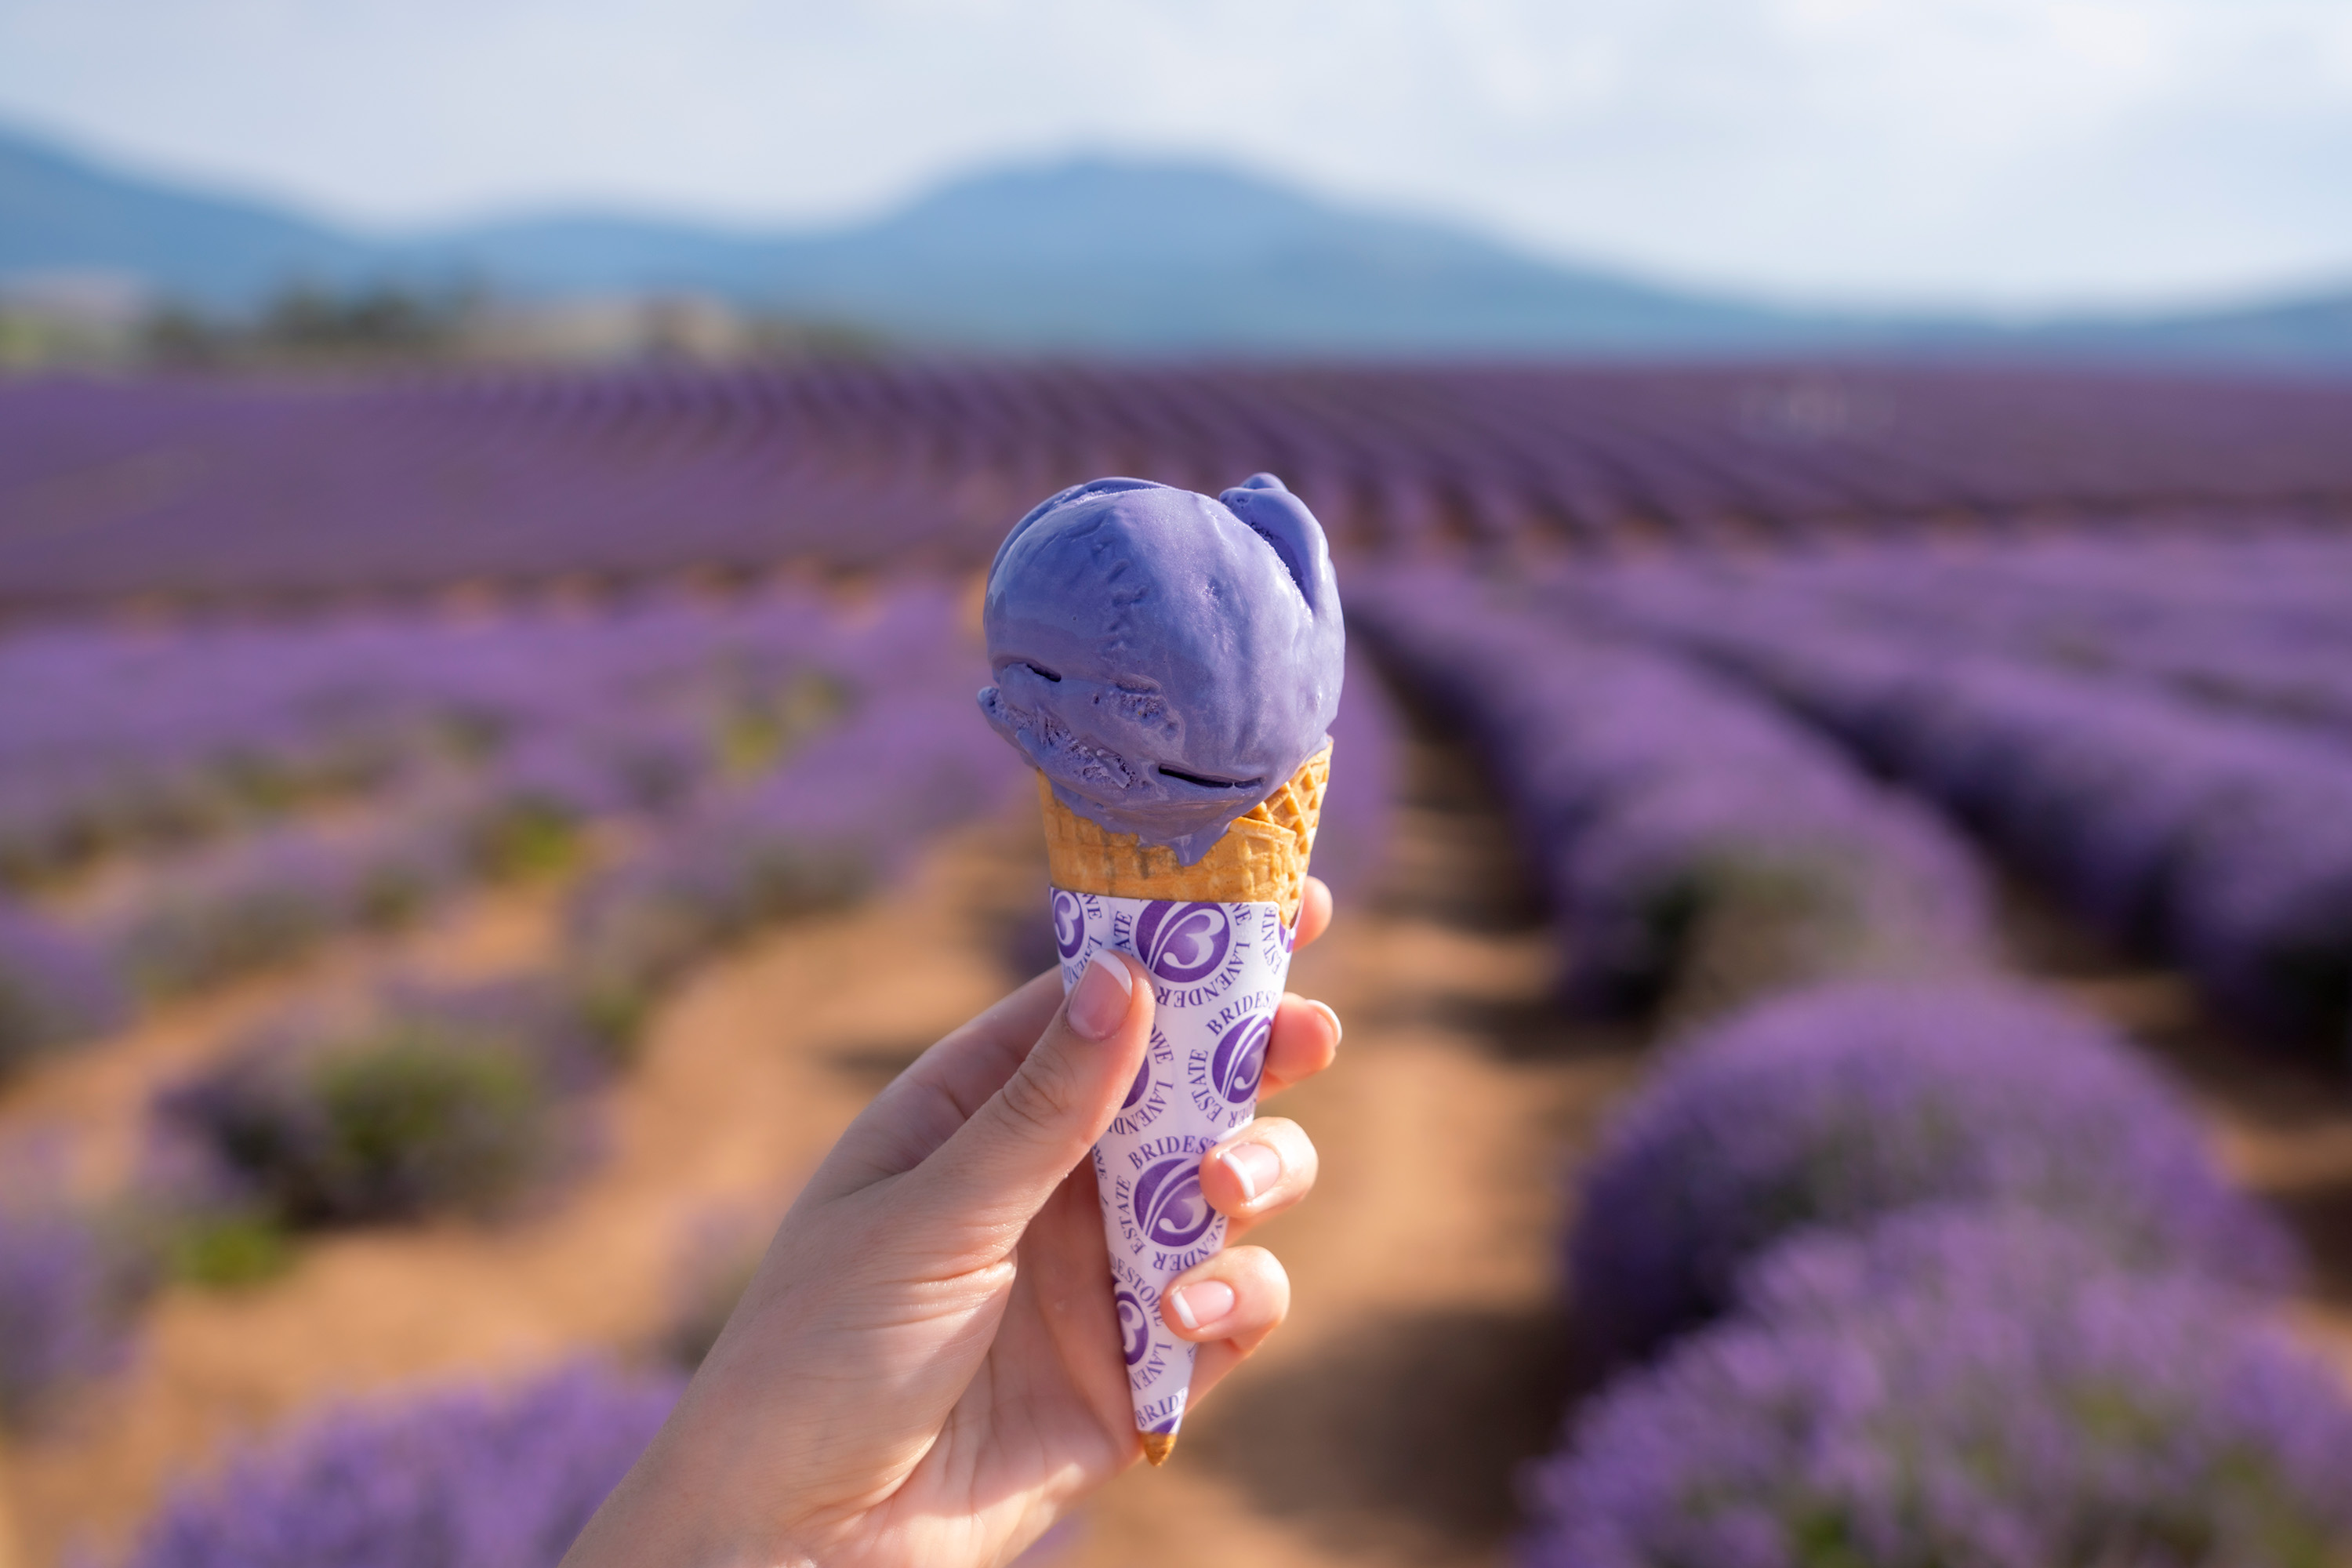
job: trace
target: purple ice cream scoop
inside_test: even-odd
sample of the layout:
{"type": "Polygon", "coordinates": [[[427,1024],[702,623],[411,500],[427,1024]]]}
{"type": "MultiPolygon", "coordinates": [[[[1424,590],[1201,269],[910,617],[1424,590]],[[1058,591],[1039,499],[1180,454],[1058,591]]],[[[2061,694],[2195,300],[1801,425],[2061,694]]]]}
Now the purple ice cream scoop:
{"type": "Polygon", "coordinates": [[[995,683],[978,694],[988,721],[1043,772],[1066,806],[1108,829],[1171,848],[1186,866],[1198,861],[1234,821],[1267,797],[1323,744],[1341,692],[1345,629],[1324,532],[1305,505],[1270,474],[1260,474],[1214,498],[1137,479],[1104,478],[1058,492],[1021,519],[997,551],[987,585],[982,620],[995,683]]]}

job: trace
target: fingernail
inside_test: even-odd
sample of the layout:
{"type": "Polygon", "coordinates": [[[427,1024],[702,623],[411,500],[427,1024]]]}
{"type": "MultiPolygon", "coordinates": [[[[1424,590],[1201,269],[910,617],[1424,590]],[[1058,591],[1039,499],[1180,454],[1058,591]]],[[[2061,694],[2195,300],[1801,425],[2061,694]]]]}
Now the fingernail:
{"type": "Polygon", "coordinates": [[[1344,1037],[1344,1031],[1337,1014],[1330,1006],[1320,1001],[1310,1000],[1307,1005],[1319,1012],[1329,1024],[1333,1034],[1333,1042],[1336,1047],[1344,1037]]]}
{"type": "Polygon", "coordinates": [[[1232,1287],[1223,1281],[1212,1279],[1200,1281],[1170,1291],[1170,1300],[1172,1310],[1186,1331],[1196,1331],[1220,1321],[1233,1310],[1237,1297],[1232,1287]]]}
{"type": "Polygon", "coordinates": [[[1219,1152],[1218,1159],[1243,1190],[1244,1203],[1255,1203],[1260,1194],[1270,1190],[1280,1180],[1283,1165],[1279,1152],[1264,1142],[1247,1142],[1228,1147],[1219,1152]]]}
{"type": "Polygon", "coordinates": [[[1125,963],[1108,952],[1097,954],[1069,996],[1066,1013],[1072,1028],[1086,1039],[1100,1041],[1115,1032],[1126,1016],[1132,996],[1133,980],[1125,963]]]}

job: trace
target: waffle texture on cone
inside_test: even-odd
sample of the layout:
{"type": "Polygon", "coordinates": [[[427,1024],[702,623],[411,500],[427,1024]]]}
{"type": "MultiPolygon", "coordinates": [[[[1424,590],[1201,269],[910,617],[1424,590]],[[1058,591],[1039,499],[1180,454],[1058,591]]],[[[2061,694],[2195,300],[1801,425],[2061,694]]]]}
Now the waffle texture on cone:
{"type": "Polygon", "coordinates": [[[1178,1435],[1173,1433],[1144,1433],[1141,1438],[1145,1458],[1152,1467],[1157,1468],[1164,1464],[1177,1444],[1178,1435]]]}
{"type": "Polygon", "coordinates": [[[1060,804],[1042,773],[1037,777],[1046,835],[1052,886],[1069,891],[1147,900],[1169,899],[1213,902],[1276,902],[1287,923],[1296,920],[1329,772],[1332,748],[1328,744],[1300,766],[1293,777],[1249,812],[1234,821],[1207,854],[1191,867],[1181,865],[1172,848],[1145,845],[1134,835],[1110,832],[1060,804]]]}

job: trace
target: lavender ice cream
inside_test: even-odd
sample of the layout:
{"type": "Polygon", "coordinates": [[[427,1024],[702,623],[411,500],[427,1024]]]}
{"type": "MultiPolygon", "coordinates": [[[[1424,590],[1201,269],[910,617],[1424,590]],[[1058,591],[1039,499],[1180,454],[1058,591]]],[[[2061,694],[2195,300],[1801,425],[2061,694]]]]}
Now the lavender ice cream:
{"type": "Polygon", "coordinates": [[[1171,848],[1185,866],[1198,862],[1234,820],[1262,802],[1324,743],[1341,693],[1344,629],[1327,542],[1312,513],[1273,476],[1261,473],[1215,499],[1141,479],[1105,478],[1059,492],[1022,518],[997,552],[987,585],[982,620],[995,683],[978,695],[990,723],[1042,771],[1064,805],[1107,829],[1171,848]]]}

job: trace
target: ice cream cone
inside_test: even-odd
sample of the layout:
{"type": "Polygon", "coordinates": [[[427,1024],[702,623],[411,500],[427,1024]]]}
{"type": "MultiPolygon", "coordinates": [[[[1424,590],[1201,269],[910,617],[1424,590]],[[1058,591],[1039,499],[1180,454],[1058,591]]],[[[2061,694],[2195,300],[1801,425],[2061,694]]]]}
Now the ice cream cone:
{"type": "Polygon", "coordinates": [[[1119,1110],[1093,1151],[1122,1342],[1142,1453],[1156,1467],[1173,1452],[1187,1400],[1195,1347],[1167,1328],[1160,1297],[1175,1277],[1221,1248],[1225,1224],[1199,1192],[1199,1161],[1218,1142],[1252,1118],[1275,1008],[1282,994],[1331,755],[1328,742],[1265,801],[1234,823],[1198,863],[1184,867],[1171,850],[1106,830],[1066,807],[1041,781],[1056,937],[1066,989],[1104,947],[1132,954],[1150,974],[1158,1010],[1148,1054],[1119,1110]]]}
{"type": "Polygon", "coordinates": [[[1135,899],[1275,903],[1281,907],[1286,924],[1295,923],[1329,772],[1332,747],[1328,742],[1284,784],[1234,824],[1202,859],[1188,868],[1171,848],[1143,844],[1135,835],[1110,832],[1061,804],[1042,773],[1037,777],[1047,841],[1050,884],[1066,890],[1135,899]]]}

